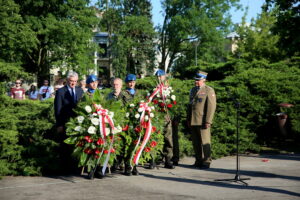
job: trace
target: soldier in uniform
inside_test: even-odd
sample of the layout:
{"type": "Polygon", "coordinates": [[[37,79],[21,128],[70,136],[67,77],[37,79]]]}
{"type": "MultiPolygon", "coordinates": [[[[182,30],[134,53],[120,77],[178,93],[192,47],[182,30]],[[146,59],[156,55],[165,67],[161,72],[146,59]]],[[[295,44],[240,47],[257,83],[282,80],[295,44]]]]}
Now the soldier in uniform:
{"type": "MultiPolygon", "coordinates": [[[[137,95],[138,92],[137,91],[135,88],[136,82],[136,75],[132,74],[128,74],[125,79],[126,87],[126,89],[123,94],[124,96],[124,102],[128,103],[134,99],[137,95]]],[[[133,142],[129,147],[127,151],[127,155],[124,159],[125,165],[125,169],[124,174],[128,176],[133,175],[139,175],[139,173],[136,166],[133,166],[133,169],[130,164],[131,156],[135,147],[135,145],[133,142]]],[[[122,138],[124,141],[125,142],[126,138],[122,138]]],[[[125,152],[125,147],[124,150],[125,152]]]]}
{"type": "Polygon", "coordinates": [[[137,92],[135,88],[136,82],[136,75],[132,74],[128,74],[125,79],[126,86],[126,90],[124,92],[124,98],[126,102],[127,103],[133,99],[137,94],[137,92]]]}
{"type": "Polygon", "coordinates": [[[212,160],[211,157],[211,137],[210,128],[212,124],[213,119],[216,107],[216,97],[214,89],[210,87],[205,84],[207,75],[207,73],[203,72],[198,72],[195,77],[195,87],[192,88],[190,92],[190,99],[188,115],[188,122],[192,132],[192,139],[195,155],[196,160],[194,166],[198,168],[205,169],[209,168],[212,160]]]}
{"type": "Polygon", "coordinates": [[[86,94],[90,97],[92,97],[98,86],[98,80],[97,76],[92,74],[93,75],[91,75],[87,78],[86,83],[88,88],[86,92],[86,94]]]}
{"type": "MultiPolygon", "coordinates": [[[[172,160],[171,160],[173,156],[173,147],[172,128],[172,121],[169,115],[166,113],[165,117],[164,136],[164,143],[163,152],[165,159],[165,163],[164,167],[170,169],[174,169],[175,167],[173,164],[172,160]]],[[[166,78],[166,74],[164,70],[160,69],[154,74],[158,77],[159,83],[162,83],[167,86],[168,84],[166,78]]]]}

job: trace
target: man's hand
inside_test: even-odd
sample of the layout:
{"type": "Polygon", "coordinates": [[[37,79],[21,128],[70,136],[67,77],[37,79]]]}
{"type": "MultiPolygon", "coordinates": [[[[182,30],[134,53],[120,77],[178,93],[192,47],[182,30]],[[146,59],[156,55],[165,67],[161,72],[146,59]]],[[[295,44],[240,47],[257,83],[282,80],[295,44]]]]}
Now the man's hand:
{"type": "Polygon", "coordinates": [[[209,123],[205,123],[204,125],[204,129],[210,128],[211,126],[211,124],[209,123]]]}
{"type": "Polygon", "coordinates": [[[189,120],[187,120],[187,124],[188,128],[191,128],[191,121],[189,120]]]}
{"type": "Polygon", "coordinates": [[[64,127],[63,126],[59,126],[58,128],[57,126],[57,133],[61,133],[60,134],[64,132],[64,127]]]}

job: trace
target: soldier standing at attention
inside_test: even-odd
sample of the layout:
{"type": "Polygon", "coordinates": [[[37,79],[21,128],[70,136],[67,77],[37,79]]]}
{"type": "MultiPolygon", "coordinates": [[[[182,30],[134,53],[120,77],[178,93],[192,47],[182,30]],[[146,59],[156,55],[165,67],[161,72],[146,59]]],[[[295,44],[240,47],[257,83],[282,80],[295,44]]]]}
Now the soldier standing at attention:
{"type": "Polygon", "coordinates": [[[89,76],[86,81],[87,87],[87,89],[86,94],[90,97],[92,97],[98,86],[98,80],[97,76],[92,74],[92,75],[89,76]]]}
{"type": "MultiPolygon", "coordinates": [[[[137,95],[137,90],[135,89],[136,81],[136,75],[132,74],[128,74],[125,79],[126,86],[126,90],[124,92],[124,101],[127,103],[131,102],[137,95]]],[[[128,148],[127,151],[126,157],[125,158],[123,154],[125,165],[125,169],[124,174],[128,176],[133,175],[139,175],[139,173],[137,169],[137,166],[133,166],[133,168],[130,163],[131,157],[134,152],[133,151],[135,147],[135,143],[131,143],[128,148]]],[[[125,138],[121,138],[124,140],[124,144],[126,140],[125,138]]],[[[134,139],[138,139],[138,135],[137,134],[137,138],[134,139]]],[[[125,149],[124,147],[124,151],[126,151],[125,149]]]]}
{"type": "MultiPolygon", "coordinates": [[[[173,164],[172,160],[171,160],[173,156],[173,147],[172,128],[172,122],[171,118],[168,113],[165,114],[165,118],[164,135],[164,143],[163,152],[165,159],[165,163],[164,167],[170,169],[174,169],[175,167],[173,164]]],[[[168,84],[166,74],[164,70],[160,69],[154,74],[157,76],[159,83],[159,84],[163,84],[164,86],[168,86],[168,84]]]]}
{"type": "Polygon", "coordinates": [[[136,75],[132,74],[128,74],[125,79],[126,87],[126,89],[124,93],[124,96],[126,103],[130,101],[136,96],[137,92],[135,88],[136,82],[136,75]]]}
{"type": "Polygon", "coordinates": [[[209,168],[212,160],[211,157],[211,136],[210,129],[213,119],[216,107],[216,97],[214,89],[210,87],[205,84],[207,75],[207,73],[203,72],[197,72],[195,79],[195,87],[192,88],[190,92],[190,99],[188,115],[188,123],[191,127],[192,133],[192,139],[195,155],[196,160],[194,166],[198,168],[205,169],[209,168]]]}

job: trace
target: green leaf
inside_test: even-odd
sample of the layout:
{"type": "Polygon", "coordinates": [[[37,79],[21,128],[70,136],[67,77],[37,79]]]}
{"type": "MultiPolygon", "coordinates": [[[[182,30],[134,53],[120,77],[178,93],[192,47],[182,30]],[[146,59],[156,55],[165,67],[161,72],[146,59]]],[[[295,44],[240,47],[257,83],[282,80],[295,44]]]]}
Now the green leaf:
{"type": "Polygon", "coordinates": [[[80,157],[80,165],[83,166],[84,166],[87,160],[88,156],[87,154],[83,153],[82,153],[80,157]]]}
{"type": "Polygon", "coordinates": [[[77,139],[77,137],[70,137],[66,139],[63,141],[67,144],[75,144],[77,139]]]}

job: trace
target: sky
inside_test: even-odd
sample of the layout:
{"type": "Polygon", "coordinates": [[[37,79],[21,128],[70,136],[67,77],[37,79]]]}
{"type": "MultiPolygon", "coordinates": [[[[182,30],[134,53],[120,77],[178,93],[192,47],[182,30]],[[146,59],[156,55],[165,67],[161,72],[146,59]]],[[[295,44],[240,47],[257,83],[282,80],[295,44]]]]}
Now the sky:
{"type": "MultiPolygon", "coordinates": [[[[251,18],[256,18],[257,16],[261,11],[261,7],[265,1],[263,0],[240,0],[240,5],[241,3],[244,9],[247,5],[249,7],[248,12],[246,19],[246,22],[250,22],[251,20],[251,18]]],[[[163,20],[162,14],[160,13],[161,11],[161,7],[160,0],[151,0],[153,8],[152,11],[152,15],[153,15],[152,19],[155,26],[159,25],[157,24],[162,24],[163,20]]],[[[232,20],[234,24],[239,23],[240,23],[242,18],[244,14],[244,11],[241,10],[237,11],[235,9],[231,9],[230,12],[232,16],[232,20]]]]}

